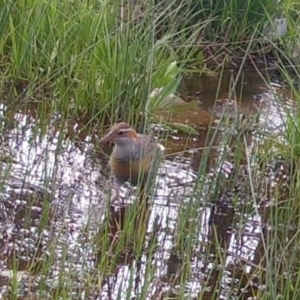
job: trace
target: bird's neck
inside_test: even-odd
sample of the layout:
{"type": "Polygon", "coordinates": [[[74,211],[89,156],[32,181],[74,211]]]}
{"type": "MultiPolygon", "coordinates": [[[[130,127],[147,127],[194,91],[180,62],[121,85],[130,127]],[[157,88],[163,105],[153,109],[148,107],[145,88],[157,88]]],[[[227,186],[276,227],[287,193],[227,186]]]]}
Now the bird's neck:
{"type": "Polygon", "coordinates": [[[138,157],[136,157],[137,148],[139,148],[139,143],[133,139],[131,141],[124,144],[115,144],[113,152],[114,152],[114,156],[116,160],[123,161],[138,160],[138,157]]]}

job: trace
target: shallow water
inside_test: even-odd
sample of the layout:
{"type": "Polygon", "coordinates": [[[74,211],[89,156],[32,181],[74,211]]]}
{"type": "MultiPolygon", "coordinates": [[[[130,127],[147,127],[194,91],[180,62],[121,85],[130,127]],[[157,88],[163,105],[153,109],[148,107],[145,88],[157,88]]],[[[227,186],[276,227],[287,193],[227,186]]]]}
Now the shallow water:
{"type": "MultiPolygon", "coordinates": [[[[219,78],[189,78],[184,81],[181,90],[183,99],[200,101],[199,108],[189,122],[198,129],[199,135],[188,141],[185,136],[174,131],[166,142],[166,160],[162,162],[156,181],[156,189],[152,198],[147,233],[148,242],[154,234],[156,245],[151,265],[145,253],[141,258],[140,272],[136,272],[137,268],[136,261],[120,262],[100,285],[93,285],[88,294],[85,287],[95,267],[95,257],[94,242],[99,233],[108,209],[114,214],[119,211],[123,214],[136,200],[134,192],[131,188],[123,187],[122,192],[125,208],[115,203],[113,208],[108,205],[112,187],[108,174],[108,158],[95,142],[95,136],[81,135],[79,141],[62,130],[56,129],[57,116],[44,132],[35,125],[37,121],[30,112],[20,111],[10,115],[10,127],[2,130],[1,173],[2,177],[0,211],[0,275],[1,293],[5,299],[9,293],[8,280],[11,269],[17,269],[20,276],[19,297],[23,299],[40,291],[36,285],[45,284],[44,293],[41,299],[50,299],[56,290],[65,289],[71,299],[139,299],[137,294],[144,292],[148,299],[163,299],[168,295],[186,294],[185,299],[247,299],[253,296],[251,291],[260,288],[258,282],[249,287],[248,281],[243,282],[244,278],[250,275],[257,263],[263,235],[263,217],[258,211],[259,203],[253,203],[253,196],[248,189],[249,171],[246,165],[241,168],[242,180],[230,179],[235,158],[234,149],[237,139],[228,142],[224,139],[228,130],[234,135],[240,114],[244,114],[250,128],[254,128],[247,136],[247,152],[251,153],[252,146],[261,138],[259,132],[280,131],[284,125],[286,105],[292,106],[289,93],[276,81],[267,86],[257,73],[248,72],[237,85],[235,94],[228,92],[235,75],[231,73],[223,75],[223,81],[219,85],[219,78]],[[177,247],[175,239],[179,226],[193,226],[195,235],[183,238],[192,239],[192,251],[190,259],[190,276],[185,285],[185,291],[179,289],[183,250],[177,247]],[[199,179],[198,169],[205,154],[204,149],[208,135],[215,136],[206,175],[199,179]],[[210,188],[218,169],[223,183],[219,194],[214,196],[210,188]],[[205,116],[218,121],[224,115],[228,121],[222,124],[215,122],[209,133],[208,126],[201,118],[205,111],[205,116]],[[58,279],[62,273],[73,280],[64,287],[58,286],[58,279]],[[38,261],[49,262],[50,271],[44,276],[38,261]],[[150,279],[142,277],[149,265],[153,268],[150,279]],[[188,224],[181,225],[183,211],[189,215],[188,224]],[[225,152],[228,163],[221,166],[218,162],[225,152]],[[130,287],[130,277],[133,273],[139,278],[130,287]],[[223,247],[222,260],[218,254],[219,246],[223,247]],[[212,296],[212,291],[217,287],[217,295],[212,296]],[[230,201],[235,197],[235,207],[230,201]]],[[[4,102],[0,107],[0,116],[3,121],[9,109],[4,102]]],[[[81,124],[72,124],[75,136],[81,124]]],[[[118,234],[112,230],[113,239],[118,234]]]]}

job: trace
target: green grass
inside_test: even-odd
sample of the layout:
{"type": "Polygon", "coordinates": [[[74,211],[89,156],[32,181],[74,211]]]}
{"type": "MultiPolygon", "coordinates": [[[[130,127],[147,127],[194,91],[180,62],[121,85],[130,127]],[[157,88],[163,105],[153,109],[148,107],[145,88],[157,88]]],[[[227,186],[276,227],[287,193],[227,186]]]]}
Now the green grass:
{"type": "Polygon", "coordinates": [[[34,102],[43,107],[42,111],[60,112],[66,117],[86,116],[87,125],[112,122],[118,119],[129,120],[134,124],[151,115],[157,106],[148,105],[148,95],[156,88],[164,88],[158,102],[166,96],[176,91],[182,74],[188,70],[200,73],[207,70],[205,57],[211,44],[217,56],[230,61],[235,55],[235,51],[257,51],[257,40],[266,21],[274,17],[276,7],[270,5],[270,0],[258,1],[224,1],[212,6],[208,1],[184,1],[156,3],[152,1],[140,1],[134,4],[129,1],[50,1],[17,1],[5,0],[0,5],[1,12],[0,31],[1,40],[0,47],[1,86],[5,90],[4,95],[12,102],[22,99],[22,103],[34,102]],[[168,69],[176,63],[177,67],[171,74],[168,69]],[[220,42],[228,45],[220,47],[220,42]],[[245,46],[239,45],[244,42],[245,46]]]}
{"type": "MultiPolygon", "coordinates": [[[[286,112],[283,129],[278,133],[268,132],[265,127],[254,127],[256,118],[241,121],[237,114],[228,120],[223,115],[220,124],[209,128],[211,139],[206,141],[199,165],[177,164],[176,175],[187,165],[194,176],[194,184],[168,185],[173,194],[167,195],[167,204],[156,205],[157,213],[152,229],[148,227],[147,212],[136,200],[127,210],[126,216],[112,213],[109,207],[99,208],[101,203],[107,204],[111,192],[103,175],[107,173],[107,162],[98,151],[97,134],[102,134],[103,126],[121,119],[136,124],[145,118],[147,124],[154,111],[163,110],[161,103],[169,95],[176,92],[184,73],[191,72],[201,73],[208,71],[205,48],[211,47],[230,56],[239,51],[242,56],[241,63],[229,82],[227,97],[239,101],[242,95],[237,86],[247,59],[257,47],[265,22],[273,18],[276,12],[273,0],[256,1],[188,1],[140,2],[134,6],[131,2],[84,0],[76,1],[13,1],[5,0],[0,3],[0,86],[2,91],[1,122],[1,166],[0,237],[1,261],[13,274],[7,283],[0,281],[1,285],[9,287],[5,294],[8,299],[29,299],[28,285],[37,299],[94,299],[101,294],[110,299],[131,299],[134,290],[138,299],[218,299],[221,295],[232,300],[236,292],[241,300],[244,294],[259,299],[299,299],[299,138],[300,122],[299,111],[286,105],[278,94],[274,93],[276,103],[286,112]],[[94,206],[84,213],[89,218],[71,239],[69,219],[73,216],[71,201],[77,202],[78,193],[94,206]],[[235,170],[229,179],[217,171],[209,178],[206,169],[215,163],[222,164],[226,159],[235,163],[235,170]],[[39,184],[49,190],[28,194],[24,181],[31,183],[31,176],[38,177],[39,184]],[[272,166],[279,181],[273,187],[267,174],[272,166]],[[248,240],[252,242],[246,245],[250,255],[241,257],[240,246],[248,240]],[[276,163],[281,159],[288,177],[287,184],[276,163]],[[160,93],[152,102],[147,99],[154,88],[162,88],[160,93]],[[129,270],[128,281],[115,283],[129,270]],[[10,231],[11,224],[18,224],[17,231],[10,231]],[[212,206],[220,213],[212,218],[212,206]],[[228,246],[234,238],[237,244],[236,248],[228,246]],[[21,162],[9,158],[20,154],[21,162]],[[25,271],[27,277],[20,279],[21,271],[25,271]],[[103,214],[107,221],[96,219],[103,214]],[[32,129],[27,137],[27,127],[32,129]],[[21,143],[25,138],[27,147],[21,143]],[[9,248],[16,243],[19,247],[9,248]]],[[[291,49],[296,50],[299,43],[298,4],[290,0],[285,0],[278,6],[287,16],[290,26],[290,33],[277,43],[265,39],[265,43],[274,50],[287,86],[293,91],[297,108],[300,96],[297,84],[300,77],[297,60],[293,59],[291,49]],[[286,68],[287,61],[293,68],[286,68]]],[[[183,160],[191,145],[187,142],[178,160],[183,160]]],[[[189,139],[188,128],[177,124],[183,133],[181,137],[189,139]]],[[[271,92],[269,73],[262,75],[271,92]]],[[[216,90],[210,91],[217,100],[219,96],[221,83],[216,90]]],[[[220,70],[224,70],[226,62],[222,61],[220,70]]],[[[196,125],[194,130],[206,133],[196,125]]],[[[169,168],[165,177],[172,175],[169,168]]]]}
{"type": "MultiPolygon", "coordinates": [[[[273,16],[276,14],[278,6],[272,0],[254,1],[242,1],[238,0],[220,1],[216,2],[201,0],[203,1],[191,0],[189,1],[166,1],[161,5],[176,7],[185,4],[181,14],[182,27],[187,26],[196,26],[200,24],[205,20],[209,20],[203,31],[205,37],[208,41],[237,42],[242,42],[248,39],[252,35],[254,30],[261,32],[266,21],[268,21],[268,16],[273,16]],[[191,10],[190,18],[186,21],[186,12],[191,10]]],[[[176,24],[176,20],[170,16],[169,24],[176,24]]]]}
{"type": "MultiPolygon", "coordinates": [[[[25,86],[28,90],[25,97],[27,101],[47,102],[52,107],[53,111],[58,110],[73,116],[85,114],[96,120],[113,120],[121,118],[136,121],[141,113],[145,110],[147,97],[151,90],[170,83],[170,79],[163,76],[170,64],[177,61],[177,56],[168,46],[168,41],[166,37],[162,40],[154,40],[154,24],[151,9],[136,27],[133,22],[122,24],[118,1],[76,1],[71,3],[55,1],[51,2],[21,1],[22,2],[4,1],[1,5],[2,16],[1,27],[2,36],[0,49],[2,66],[2,79],[12,80],[12,84],[27,80],[25,86]]],[[[11,97],[14,102],[17,96],[14,92],[11,97]]],[[[171,79],[176,81],[177,73],[171,79]]]]}

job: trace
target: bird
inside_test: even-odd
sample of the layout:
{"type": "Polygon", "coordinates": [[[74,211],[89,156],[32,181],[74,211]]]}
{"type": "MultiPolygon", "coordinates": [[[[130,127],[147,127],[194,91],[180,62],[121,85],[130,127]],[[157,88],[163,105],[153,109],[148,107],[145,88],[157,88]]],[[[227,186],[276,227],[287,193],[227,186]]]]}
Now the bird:
{"type": "Polygon", "coordinates": [[[153,179],[155,175],[160,149],[159,145],[154,137],[146,134],[138,134],[127,122],[121,122],[112,126],[108,132],[100,141],[101,144],[106,143],[113,143],[114,147],[110,157],[109,165],[118,187],[127,181],[134,186],[140,185],[143,189],[148,183],[149,179],[153,179]]]}

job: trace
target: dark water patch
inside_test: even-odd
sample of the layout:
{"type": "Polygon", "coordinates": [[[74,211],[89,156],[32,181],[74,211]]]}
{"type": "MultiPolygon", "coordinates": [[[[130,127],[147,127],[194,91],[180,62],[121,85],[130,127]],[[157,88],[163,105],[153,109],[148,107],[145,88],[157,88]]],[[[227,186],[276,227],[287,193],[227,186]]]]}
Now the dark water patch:
{"type": "Polygon", "coordinates": [[[220,76],[204,76],[198,77],[196,76],[184,78],[181,88],[181,96],[185,99],[192,99],[200,101],[200,108],[211,114],[216,118],[220,118],[224,114],[232,119],[241,114],[249,116],[258,114],[261,126],[271,126],[274,121],[278,127],[282,123],[285,117],[284,105],[292,106],[291,100],[292,96],[290,91],[283,88],[280,84],[269,81],[269,74],[264,73],[265,77],[254,71],[245,73],[238,77],[230,72],[226,72],[220,76]]]}

